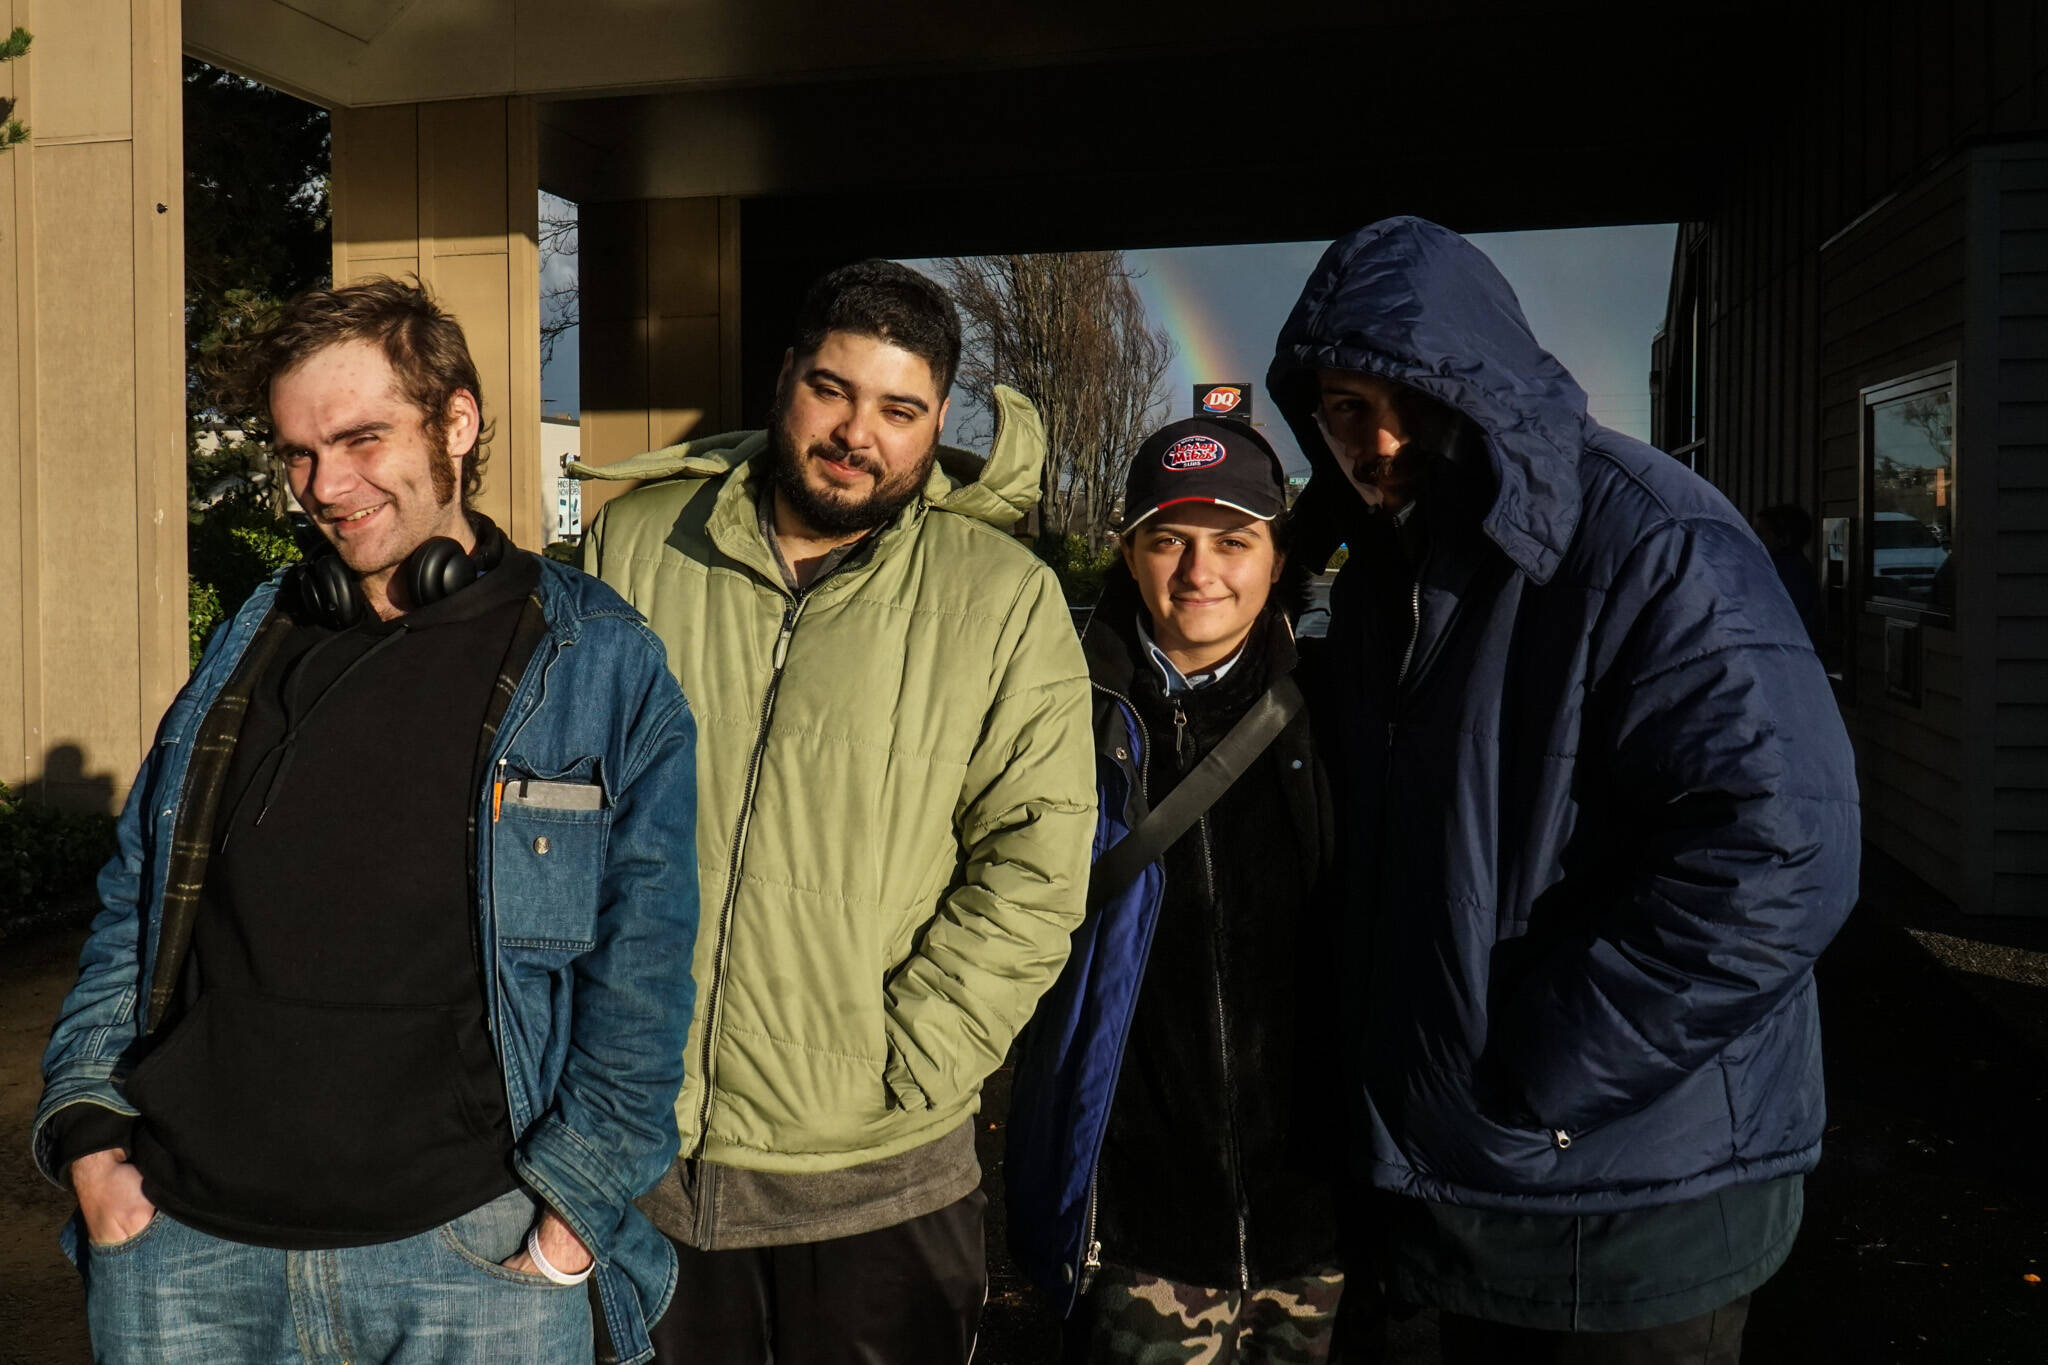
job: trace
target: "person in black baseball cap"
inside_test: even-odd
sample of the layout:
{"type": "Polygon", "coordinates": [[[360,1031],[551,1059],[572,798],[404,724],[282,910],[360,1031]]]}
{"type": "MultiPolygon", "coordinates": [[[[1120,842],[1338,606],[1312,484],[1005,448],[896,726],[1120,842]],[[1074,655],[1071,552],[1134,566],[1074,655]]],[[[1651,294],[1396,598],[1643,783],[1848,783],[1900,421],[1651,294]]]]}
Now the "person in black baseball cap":
{"type": "MultiPolygon", "coordinates": [[[[1226,1355],[1246,1365],[1325,1359],[1343,1280],[1336,1266],[1335,1171],[1322,1150],[1341,1113],[1332,1079],[1314,1060],[1336,1035],[1331,904],[1336,820],[1307,711],[1295,715],[1142,873],[1096,886],[1061,980],[1041,1003],[1015,1072],[1006,1164],[1013,1252],[1068,1320],[1064,1360],[1095,1363],[1226,1355]]],[[[1194,418],[1168,424],[1140,445],[1127,478],[1122,549],[1082,640],[1094,689],[1100,848],[1112,846],[1182,785],[1241,719],[1297,665],[1294,637],[1274,591],[1285,563],[1285,477],[1271,446],[1245,423],[1194,418]]]]}
{"type": "Polygon", "coordinates": [[[1152,655],[1174,671],[1182,687],[1211,679],[1233,660],[1267,606],[1286,560],[1280,541],[1286,509],[1284,472],[1276,453],[1256,431],[1242,423],[1195,418],[1171,423],[1147,439],[1134,458],[1126,483],[1123,556],[1148,619],[1139,630],[1152,655]]]}

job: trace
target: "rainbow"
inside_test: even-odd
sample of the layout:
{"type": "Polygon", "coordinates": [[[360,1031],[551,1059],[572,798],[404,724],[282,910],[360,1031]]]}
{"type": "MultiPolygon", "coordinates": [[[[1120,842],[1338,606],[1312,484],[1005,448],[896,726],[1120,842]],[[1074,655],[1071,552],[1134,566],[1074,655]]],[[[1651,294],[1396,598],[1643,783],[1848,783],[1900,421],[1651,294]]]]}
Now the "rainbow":
{"type": "Polygon", "coordinates": [[[1282,279],[1292,279],[1292,257],[1308,255],[1300,277],[1324,249],[1320,243],[1260,247],[1230,246],[1128,251],[1127,260],[1144,274],[1135,284],[1154,325],[1163,328],[1176,346],[1176,356],[1165,379],[1168,402],[1165,421],[1191,416],[1193,385],[1238,381],[1254,386],[1253,419],[1289,469],[1301,473],[1307,466],[1287,425],[1263,387],[1274,338],[1292,303],[1296,286],[1291,283],[1270,299],[1259,298],[1256,308],[1244,308],[1262,278],[1276,274],[1270,267],[1248,280],[1245,266],[1277,255],[1288,264],[1277,272],[1282,279]],[[1233,293],[1242,315],[1266,312],[1272,321],[1265,325],[1231,324],[1233,293]]]}
{"type": "Polygon", "coordinates": [[[1216,324],[1206,302],[1196,258],[1204,248],[1170,250],[1134,251],[1128,254],[1145,273],[1136,286],[1155,325],[1162,327],[1176,345],[1176,358],[1169,374],[1171,417],[1188,416],[1189,394],[1193,384],[1241,380],[1263,386],[1264,364],[1250,365],[1238,351],[1241,344],[1270,346],[1270,338],[1235,338],[1216,324]]]}

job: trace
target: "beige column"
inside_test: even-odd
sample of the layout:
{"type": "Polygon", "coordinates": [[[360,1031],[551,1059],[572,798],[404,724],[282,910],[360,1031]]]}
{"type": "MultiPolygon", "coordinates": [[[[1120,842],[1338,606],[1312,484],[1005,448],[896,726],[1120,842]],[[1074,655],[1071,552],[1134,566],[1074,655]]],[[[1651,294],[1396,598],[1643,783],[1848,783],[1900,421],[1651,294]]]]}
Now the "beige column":
{"type": "Polygon", "coordinates": [[[417,275],[463,325],[484,388],[486,415],[495,425],[478,506],[522,546],[539,549],[552,522],[553,485],[543,489],[538,452],[540,414],[537,143],[533,103],[518,97],[334,110],[332,121],[333,273],[338,284],[373,275],[417,275]]]}
{"type": "Polygon", "coordinates": [[[24,26],[36,35],[29,57],[0,66],[0,92],[14,97],[33,140],[0,154],[0,780],[58,804],[110,808],[123,796],[162,713],[187,673],[185,519],[180,8],[177,0],[0,0],[0,34],[24,26]]]}
{"type": "MultiPolygon", "coordinates": [[[[579,239],[582,461],[603,465],[697,435],[727,431],[739,423],[739,204],[734,198],[698,198],[585,204],[579,209],[579,239]]],[[[591,480],[582,490],[585,525],[604,502],[628,486],[591,480]]]]}

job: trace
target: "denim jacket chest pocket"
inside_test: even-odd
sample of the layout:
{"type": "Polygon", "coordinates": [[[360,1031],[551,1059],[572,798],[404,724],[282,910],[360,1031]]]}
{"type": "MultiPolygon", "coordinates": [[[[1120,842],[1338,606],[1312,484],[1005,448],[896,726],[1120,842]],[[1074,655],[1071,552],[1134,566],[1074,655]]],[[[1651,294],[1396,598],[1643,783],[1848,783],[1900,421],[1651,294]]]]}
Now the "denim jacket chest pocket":
{"type": "Polygon", "coordinates": [[[558,955],[564,959],[592,949],[611,818],[610,802],[591,764],[582,764],[558,777],[537,777],[509,769],[495,800],[493,882],[496,935],[500,946],[544,957],[558,955]]]}

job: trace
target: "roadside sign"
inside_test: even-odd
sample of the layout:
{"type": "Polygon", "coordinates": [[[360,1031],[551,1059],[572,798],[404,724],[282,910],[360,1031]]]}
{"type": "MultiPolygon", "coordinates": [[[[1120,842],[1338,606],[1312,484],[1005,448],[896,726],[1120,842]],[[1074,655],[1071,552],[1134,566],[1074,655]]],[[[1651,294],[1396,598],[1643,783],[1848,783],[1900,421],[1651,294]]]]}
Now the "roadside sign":
{"type": "Polygon", "coordinates": [[[1195,385],[1193,415],[1200,417],[1227,418],[1251,424],[1253,420],[1253,386],[1248,382],[1233,381],[1195,385]]]}
{"type": "Polygon", "coordinates": [[[576,541],[582,536],[581,480],[564,476],[557,479],[556,521],[554,541],[576,541]]]}

